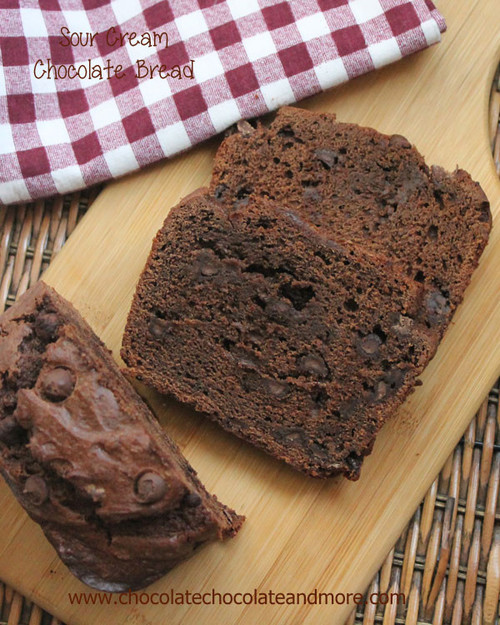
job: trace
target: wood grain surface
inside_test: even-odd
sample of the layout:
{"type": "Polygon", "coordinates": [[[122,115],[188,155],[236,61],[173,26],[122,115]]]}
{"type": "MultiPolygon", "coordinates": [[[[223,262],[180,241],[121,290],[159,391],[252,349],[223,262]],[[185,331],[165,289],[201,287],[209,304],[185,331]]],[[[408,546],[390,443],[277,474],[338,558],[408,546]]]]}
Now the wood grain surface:
{"type": "MultiPolygon", "coordinates": [[[[248,517],[240,534],[229,543],[211,545],[149,588],[148,592],[190,591],[247,592],[259,591],[290,592],[363,592],[465,429],[500,370],[500,188],[488,147],[487,107],[490,84],[500,53],[500,19],[497,0],[438,0],[449,27],[439,45],[300,104],[311,110],[336,112],[340,121],[350,121],[407,136],[430,162],[452,169],[458,164],[480,181],[491,201],[494,221],[491,239],[463,302],[435,357],[422,376],[422,384],[382,432],[357,484],[340,478],[314,482],[228,434],[170,400],[144,392],[167,431],[175,438],[209,490],[248,517]]],[[[109,185],[100,195],[45,275],[45,279],[73,302],[118,357],[121,336],[135,284],[150,249],[152,239],[169,210],[179,198],[208,181],[217,141],[213,140],[184,155],[109,185]]],[[[116,605],[72,606],[67,593],[87,591],[62,565],[36,525],[30,521],[2,481],[0,488],[0,577],[51,612],[72,625],[106,624],[135,625],[164,624],[180,625],[203,624],[212,625],[294,624],[335,625],[344,623],[353,605],[247,606],[116,605]]]]}

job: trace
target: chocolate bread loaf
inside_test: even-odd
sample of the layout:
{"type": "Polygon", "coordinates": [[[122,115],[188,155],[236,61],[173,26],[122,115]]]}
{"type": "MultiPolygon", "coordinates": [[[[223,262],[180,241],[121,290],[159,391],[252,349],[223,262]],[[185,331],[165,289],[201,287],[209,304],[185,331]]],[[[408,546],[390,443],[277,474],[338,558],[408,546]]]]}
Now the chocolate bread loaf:
{"type": "Polygon", "coordinates": [[[136,290],[123,339],[122,356],[135,378],[194,407],[237,435],[311,476],[326,477],[341,473],[357,480],[363,457],[371,452],[376,433],[414,387],[416,378],[435,351],[437,339],[430,327],[437,319],[436,306],[424,304],[430,295],[423,285],[408,279],[380,255],[371,255],[355,247],[346,247],[323,235],[292,212],[268,201],[249,199],[239,210],[229,210],[208,194],[188,197],[172,210],[158,234],[136,290]]]}
{"type": "Polygon", "coordinates": [[[434,296],[435,306],[439,309],[440,335],[444,332],[453,312],[461,300],[489,236],[491,217],[488,200],[479,185],[462,169],[449,174],[439,167],[428,168],[419,152],[403,137],[398,135],[388,136],[369,128],[337,122],[334,115],[312,113],[298,108],[286,107],[280,110],[269,126],[258,124],[256,130],[247,122],[239,124],[239,131],[225,139],[217,152],[210,189],[213,195],[230,208],[250,198],[272,198],[321,228],[334,239],[351,241],[371,252],[384,254],[399,264],[407,276],[440,293],[434,296]]]}
{"type": "Polygon", "coordinates": [[[145,586],[191,555],[200,544],[235,535],[243,519],[207,493],[191,467],[120,371],[106,348],[74,308],[44,283],[39,282],[0,317],[0,470],[13,492],[30,516],[39,524],[63,561],[74,574],[88,585],[106,591],[124,591],[145,586]]]}

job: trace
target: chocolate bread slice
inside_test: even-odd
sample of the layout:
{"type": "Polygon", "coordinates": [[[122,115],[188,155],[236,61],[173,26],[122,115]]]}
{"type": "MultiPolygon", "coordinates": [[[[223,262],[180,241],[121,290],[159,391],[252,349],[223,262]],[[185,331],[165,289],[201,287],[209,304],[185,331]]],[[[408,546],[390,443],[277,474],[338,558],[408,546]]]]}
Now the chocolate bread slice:
{"type": "Polygon", "coordinates": [[[239,131],[225,139],[217,152],[210,189],[214,196],[228,206],[235,206],[249,198],[262,197],[274,199],[323,229],[334,239],[351,241],[371,252],[384,254],[399,264],[407,276],[440,292],[433,300],[437,312],[434,321],[441,335],[463,295],[488,239],[491,223],[489,203],[480,186],[462,169],[449,174],[439,167],[428,168],[419,152],[403,137],[398,135],[388,136],[369,128],[337,122],[334,115],[312,113],[298,108],[286,107],[281,109],[268,127],[258,123],[256,130],[247,122],[239,123],[239,131]]]}
{"type": "Polygon", "coordinates": [[[293,213],[263,200],[248,203],[238,211],[229,211],[219,202],[207,194],[188,198],[171,211],[157,235],[137,287],[123,337],[122,357],[135,378],[194,407],[237,435],[309,475],[323,478],[341,473],[357,480],[363,457],[371,452],[376,433],[413,389],[416,378],[435,351],[437,337],[428,329],[429,311],[423,304],[426,289],[394,270],[384,257],[369,255],[358,249],[345,247],[325,237],[293,213]]]}
{"type": "Polygon", "coordinates": [[[120,371],[109,352],[76,310],[50,287],[40,281],[0,317],[0,470],[13,492],[30,516],[37,521],[63,561],[74,574],[88,585],[106,591],[124,591],[145,586],[191,555],[203,543],[232,536],[238,531],[243,519],[206,492],[192,468],[120,371]]]}

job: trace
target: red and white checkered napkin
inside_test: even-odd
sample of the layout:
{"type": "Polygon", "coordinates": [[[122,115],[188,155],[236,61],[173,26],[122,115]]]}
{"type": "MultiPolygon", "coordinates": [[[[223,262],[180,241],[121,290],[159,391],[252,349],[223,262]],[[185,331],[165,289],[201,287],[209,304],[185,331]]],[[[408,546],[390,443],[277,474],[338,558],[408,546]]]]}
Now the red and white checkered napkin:
{"type": "Polygon", "coordinates": [[[0,0],[0,203],[7,204],[67,192],[122,175],[179,152],[222,131],[240,119],[254,117],[326,89],[438,42],[446,24],[430,0],[163,0],[0,0]],[[92,64],[123,66],[121,78],[55,78],[37,77],[53,63],[64,74],[71,64],[87,66],[90,58],[92,64]],[[194,78],[137,78],[137,60],[148,66],[185,67],[193,60],[194,78]],[[97,33],[92,46],[63,46],[72,32],[97,33]],[[144,33],[167,33],[158,46],[134,45],[144,33]],[[121,46],[117,35],[137,32],[135,41],[125,37],[121,46]]]}

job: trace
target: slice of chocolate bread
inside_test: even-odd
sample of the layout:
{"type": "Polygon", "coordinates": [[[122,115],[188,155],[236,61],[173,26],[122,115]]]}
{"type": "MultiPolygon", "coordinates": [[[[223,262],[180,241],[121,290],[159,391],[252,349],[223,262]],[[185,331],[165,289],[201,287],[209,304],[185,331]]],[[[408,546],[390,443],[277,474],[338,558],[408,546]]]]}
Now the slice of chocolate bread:
{"type": "Polygon", "coordinates": [[[192,468],[120,371],[110,353],[75,309],[51,288],[40,281],[0,317],[0,470],[13,492],[30,516],[37,521],[63,561],[74,574],[88,585],[106,591],[124,591],[145,586],[191,555],[201,543],[232,536],[237,532],[243,519],[206,492],[192,468]]]}
{"type": "Polygon", "coordinates": [[[421,284],[408,280],[380,256],[374,257],[327,239],[294,214],[266,201],[249,202],[239,211],[231,212],[208,194],[188,198],[172,209],[157,236],[136,290],[123,339],[122,356],[134,376],[153,387],[193,406],[232,432],[312,476],[326,477],[341,473],[352,479],[358,478],[363,456],[370,453],[377,432],[412,390],[417,376],[434,353],[437,338],[428,330],[428,309],[421,303],[426,294],[421,284]]]}
{"type": "Polygon", "coordinates": [[[371,252],[382,253],[400,264],[407,276],[438,290],[440,294],[434,298],[440,335],[444,331],[454,310],[461,300],[489,236],[491,217],[488,200],[478,183],[472,181],[468,173],[459,169],[450,174],[438,167],[428,168],[419,152],[401,135],[386,136],[372,129],[335,121],[335,115],[312,113],[298,108],[284,107],[268,127],[259,124],[255,130],[249,123],[239,124],[239,131],[224,140],[217,152],[210,189],[214,196],[229,206],[235,206],[248,198],[261,197],[275,199],[326,231],[329,236],[354,242],[371,252]]]}

